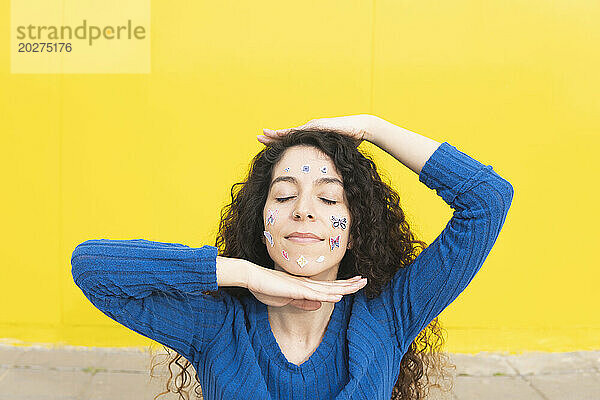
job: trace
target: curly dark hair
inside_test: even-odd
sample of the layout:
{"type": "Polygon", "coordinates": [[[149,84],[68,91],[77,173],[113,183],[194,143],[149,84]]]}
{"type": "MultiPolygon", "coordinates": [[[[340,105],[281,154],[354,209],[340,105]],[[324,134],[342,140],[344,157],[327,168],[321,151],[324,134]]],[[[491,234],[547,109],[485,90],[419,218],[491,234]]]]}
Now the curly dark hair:
{"type": "MultiPolygon", "coordinates": [[[[223,208],[215,245],[221,256],[246,259],[258,265],[273,269],[275,265],[262,241],[263,229],[263,210],[269,190],[274,165],[280,160],[287,149],[293,146],[312,146],[330,157],[342,178],[349,205],[351,220],[350,233],[353,239],[353,247],[347,250],[339,266],[337,279],[348,279],[358,274],[368,278],[368,284],[362,289],[368,299],[377,297],[399,269],[408,266],[427,246],[425,242],[416,239],[401,208],[399,195],[380,178],[372,158],[358,150],[359,141],[334,130],[317,128],[303,129],[297,128],[266,147],[253,158],[245,181],[236,183],[231,187],[231,203],[223,208]]],[[[447,391],[453,387],[452,379],[445,369],[455,367],[450,361],[448,355],[440,350],[444,345],[443,329],[436,317],[413,341],[401,360],[400,371],[390,400],[424,399],[432,386],[447,391]],[[449,379],[450,388],[445,390],[439,382],[449,379]]],[[[166,385],[168,389],[154,397],[169,393],[173,376],[171,367],[174,362],[181,370],[175,378],[174,393],[178,393],[181,398],[190,398],[185,388],[193,382],[187,370],[191,363],[175,352],[168,365],[170,375],[166,385]]],[[[214,292],[205,292],[218,298],[222,290],[239,299],[253,295],[244,287],[223,287],[214,292]]],[[[202,399],[199,377],[195,373],[197,384],[194,392],[202,399]]]]}

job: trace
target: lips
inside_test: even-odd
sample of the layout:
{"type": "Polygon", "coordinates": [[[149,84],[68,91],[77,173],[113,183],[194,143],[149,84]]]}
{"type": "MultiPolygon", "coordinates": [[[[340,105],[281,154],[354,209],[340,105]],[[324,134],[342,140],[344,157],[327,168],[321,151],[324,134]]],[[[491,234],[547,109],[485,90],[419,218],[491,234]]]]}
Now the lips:
{"type": "Polygon", "coordinates": [[[289,235],[285,237],[285,239],[298,243],[315,243],[325,240],[320,238],[317,235],[310,233],[294,232],[289,235]]]}

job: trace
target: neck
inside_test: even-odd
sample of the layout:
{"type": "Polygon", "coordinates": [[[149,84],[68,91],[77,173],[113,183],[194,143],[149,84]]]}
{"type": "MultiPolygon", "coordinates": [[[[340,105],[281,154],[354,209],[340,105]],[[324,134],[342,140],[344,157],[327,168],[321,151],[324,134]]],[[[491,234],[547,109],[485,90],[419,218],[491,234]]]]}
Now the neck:
{"type": "Polygon", "coordinates": [[[294,341],[299,345],[303,345],[311,347],[319,344],[325,332],[334,309],[335,303],[322,302],[319,309],[312,311],[307,311],[288,305],[281,307],[276,307],[268,306],[268,314],[269,322],[274,333],[284,335],[288,338],[294,341]]]}
{"type": "MultiPolygon", "coordinates": [[[[319,344],[326,330],[336,303],[325,302],[321,302],[321,306],[317,310],[311,311],[304,310],[290,304],[280,307],[267,306],[269,322],[274,333],[284,335],[292,340],[297,341],[298,345],[314,346],[319,344]]],[[[338,264],[315,275],[309,277],[311,280],[332,281],[336,279],[339,266],[339,262],[338,264]]],[[[286,272],[288,272],[276,264],[274,269],[286,272]]]]}

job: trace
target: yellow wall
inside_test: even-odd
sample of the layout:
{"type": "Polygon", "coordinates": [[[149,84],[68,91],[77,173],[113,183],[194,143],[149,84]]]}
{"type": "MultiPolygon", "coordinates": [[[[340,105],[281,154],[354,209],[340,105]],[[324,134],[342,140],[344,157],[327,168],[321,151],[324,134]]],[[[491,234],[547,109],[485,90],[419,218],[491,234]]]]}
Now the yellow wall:
{"type": "MultiPolygon", "coordinates": [[[[382,0],[369,2],[189,2],[178,8],[167,2],[152,2],[152,74],[10,74],[9,25],[2,24],[0,43],[0,170],[2,175],[1,218],[0,338],[12,343],[40,342],[101,346],[148,345],[149,340],[115,323],[92,306],[74,284],[70,274],[70,256],[76,244],[91,238],[131,239],[140,238],[199,246],[213,243],[221,207],[228,201],[229,187],[241,177],[252,156],[263,147],[254,137],[263,129],[297,126],[313,118],[370,113],[441,142],[446,141],[493,168],[515,187],[515,196],[504,228],[483,267],[467,289],[440,317],[448,332],[446,350],[462,352],[495,351],[565,351],[600,349],[600,271],[597,252],[599,216],[597,209],[600,112],[600,3],[592,1],[435,1],[403,2],[382,0]]],[[[383,173],[393,183],[418,235],[430,244],[450,219],[452,210],[433,192],[420,183],[414,173],[368,143],[363,148],[373,153],[383,173]]],[[[9,1],[0,3],[2,21],[9,21],[9,1]]]]}

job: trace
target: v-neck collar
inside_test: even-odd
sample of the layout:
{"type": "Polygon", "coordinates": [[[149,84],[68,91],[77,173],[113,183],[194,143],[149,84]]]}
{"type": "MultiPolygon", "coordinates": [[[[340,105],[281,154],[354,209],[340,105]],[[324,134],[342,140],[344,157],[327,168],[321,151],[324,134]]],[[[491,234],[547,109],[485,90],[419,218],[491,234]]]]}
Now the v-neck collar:
{"type": "Polygon", "coordinates": [[[257,307],[257,323],[261,332],[260,339],[266,353],[270,359],[284,369],[294,372],[304,372],[308,370],[314,370],[316,366],[324,364],[324,360],[328,357],[334,346],[339,334],[346,304],[346,295],[338,302],[334,303],[334,308],[321,342],[316,349],[306,361],[299,365],[295,365],[287,360],[275,338],[268,319],[268,306],[260,301],[256,301],[257,307]]]}

